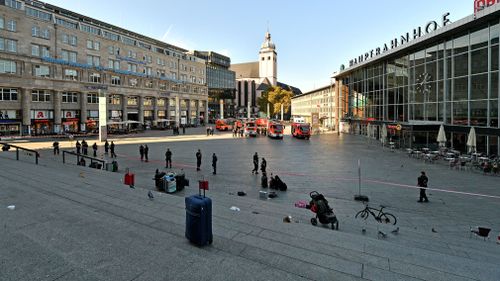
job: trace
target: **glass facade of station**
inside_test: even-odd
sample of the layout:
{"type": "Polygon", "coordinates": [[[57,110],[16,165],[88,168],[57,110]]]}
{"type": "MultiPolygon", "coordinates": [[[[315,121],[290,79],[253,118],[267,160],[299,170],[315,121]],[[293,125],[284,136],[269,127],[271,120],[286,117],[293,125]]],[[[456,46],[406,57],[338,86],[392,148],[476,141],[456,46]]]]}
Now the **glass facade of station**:
{"type": "Polygon", "coordinates": [[[423,48],[411,51],[396,57],[387,57],[384,61],[366,65],[344,76],[340,75],[336,78],[342,81],[343,86],[340,92],[343,123],[353,131],[363,134],[367,123],[374,123],[379,131],[382,123],[391,124],[401,124],[405,130],[399,135],[405,146],[431,144],[435,142],[439,124],[444,123],[447,132],[448,146],[462,151],[466,150],[467,135],[472,125],[478,134],[477,143],[479,152],[499,155],[499,140],[500,133],[499,124],[499,45],[500,27],[498,19],[443,39],[423,48]]]}

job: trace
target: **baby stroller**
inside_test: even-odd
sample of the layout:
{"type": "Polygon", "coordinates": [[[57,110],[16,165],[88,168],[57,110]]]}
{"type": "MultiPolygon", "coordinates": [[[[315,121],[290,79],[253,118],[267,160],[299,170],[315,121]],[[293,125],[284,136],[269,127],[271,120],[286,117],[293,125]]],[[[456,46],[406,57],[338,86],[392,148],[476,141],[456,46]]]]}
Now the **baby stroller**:
{"type": "Polygon", "coordinates": [[[318,193],[316,190],[310,193],[311,200],[308,206],[305,206],[317,215],[313,218],[311,218],[312,225],[318,225],[318,219],[321,224],[331,224],[331,228],[337,231],[339,227],[339,223],[334,213],[332,208],[328,205],[328,202],[323,195],[318,193]]]}

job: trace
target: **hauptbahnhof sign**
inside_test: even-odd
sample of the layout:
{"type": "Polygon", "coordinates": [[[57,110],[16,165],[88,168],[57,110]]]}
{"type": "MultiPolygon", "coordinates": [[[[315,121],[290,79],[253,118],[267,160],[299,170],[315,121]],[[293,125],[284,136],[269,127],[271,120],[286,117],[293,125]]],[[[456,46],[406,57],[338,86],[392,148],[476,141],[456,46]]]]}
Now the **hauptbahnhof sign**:
{"type": "Polygon", "coordinates": [[[350,67],[360,63],[384,53],[397,47],[405,44],[422,36],[433,32],[440,28],[445,26],[451,23],[448,17],[449,17],[450,13],[445,13],[442,17],[441,25],[436,21],[432,21],[428,22],[425,26],[421,27],[421,26],[413,29],[413,32],[408,32],[402,35],[398,38],[396,38],[385,44],[381,47],[378,47],[367,52],[349,61],[349,65],[350,67]]]}
{"type": "Polygon", "coordinates": [[[495,4],[500,3],[500,0],[475,0],[474,3],[474,14],[475,14],[480,11],[495,4]]]}

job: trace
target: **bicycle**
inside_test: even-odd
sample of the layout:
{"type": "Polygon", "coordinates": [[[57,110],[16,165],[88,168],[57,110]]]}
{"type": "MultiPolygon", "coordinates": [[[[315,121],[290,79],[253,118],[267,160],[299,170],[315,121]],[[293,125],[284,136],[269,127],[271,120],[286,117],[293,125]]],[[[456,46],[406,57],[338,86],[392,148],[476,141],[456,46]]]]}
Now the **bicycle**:
{"type": "Polygon", "coordinates": [[[371,214],[374,218],[374,219],[380,223],[392,224],[395,225],[397,221],[396,217],[390,213],[382,211],[386,207],[382,205],[379,206],[382,208],[378,209],[372,208],[365,204],[365,208],[357,213],[356,212],[355,218],[361,217],[359,218],[366,220],[370,215],[371,214]],[[377,215],[374,213],[378,211],[377,215]]]}

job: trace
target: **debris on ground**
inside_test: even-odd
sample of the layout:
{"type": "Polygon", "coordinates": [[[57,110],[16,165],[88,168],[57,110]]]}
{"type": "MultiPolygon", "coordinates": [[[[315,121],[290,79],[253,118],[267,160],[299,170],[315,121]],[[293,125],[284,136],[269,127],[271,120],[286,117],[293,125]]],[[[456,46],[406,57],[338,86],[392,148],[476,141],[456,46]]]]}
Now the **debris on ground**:
{"type": "Polygon", "coordinates": [[[15,210],[15,205],[9,205],[7,208],[10,210],[15,210]]]}
{"type": "Polygon", "coordinates": [[[230,210],[235,211],[240,211],[240,208],[236,207],[237,206],[234,206],[230,207],[230,210]]]}
{"type": "Polygon", "coordinates": [[[283,222],[287,223],[291,223],[292,221],[292,217],[291,216],[287,216],[283,218],[283,222]]]}
{"type": "Polygon", "coordinates": [[[238,191],[237,194],[239,196],[246,196],[246,193],[243,191],[238,191]]]}

